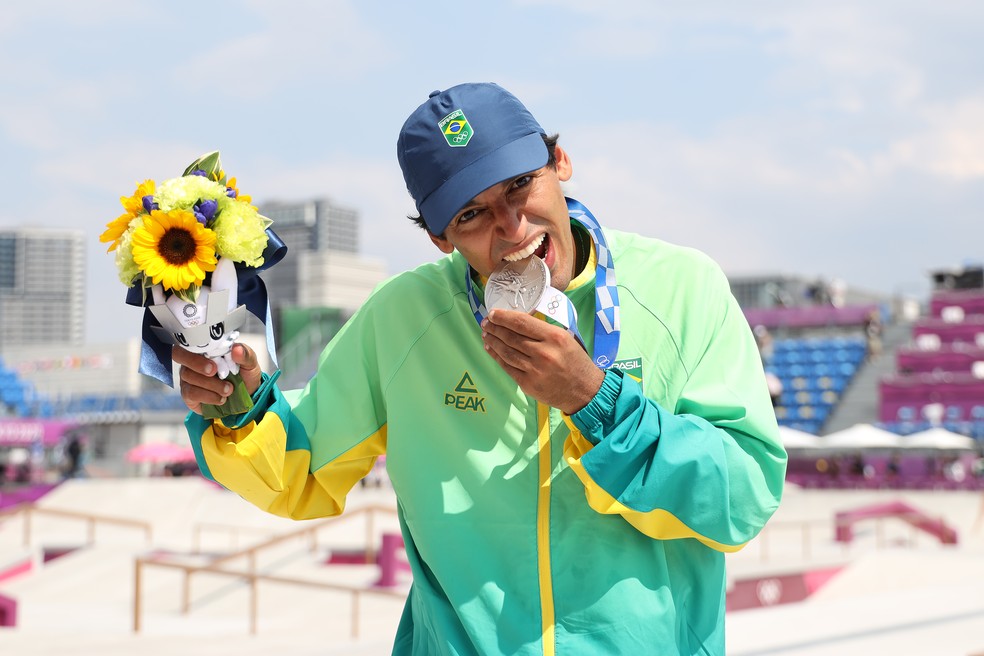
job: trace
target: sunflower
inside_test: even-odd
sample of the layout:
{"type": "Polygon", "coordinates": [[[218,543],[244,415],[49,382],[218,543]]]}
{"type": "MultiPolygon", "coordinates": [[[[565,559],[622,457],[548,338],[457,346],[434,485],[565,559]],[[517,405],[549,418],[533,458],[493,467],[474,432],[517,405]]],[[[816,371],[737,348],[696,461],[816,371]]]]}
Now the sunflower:
{"type": "Polygon", "coordinates": [[[126,212],[107,224],[107,229],[100,237],[100,241],[104,243],[111,242],[106,252],[111,252],[119,246],[121,238],[128,228],[132,219],[144,211],[143,202],[143,197],[155,194],[155,182],[149,179],[139,184],[133,195],[129,197],[121,197],[120,201],[126,212]]]}
{"type": "Polygon", "coordinates": [[[215,252],[216,234],[198,222],[193,212],[186,210],[174,210],[168,211],[154,210],[144,220],[143,225],[135,230],[133,236],[133,259],[144,275],[152,279],[153,284],[162,283],[164,288],[181,292],[194,285],[201,285],[206,273],[214,270],[217,262],[215,252]]]}

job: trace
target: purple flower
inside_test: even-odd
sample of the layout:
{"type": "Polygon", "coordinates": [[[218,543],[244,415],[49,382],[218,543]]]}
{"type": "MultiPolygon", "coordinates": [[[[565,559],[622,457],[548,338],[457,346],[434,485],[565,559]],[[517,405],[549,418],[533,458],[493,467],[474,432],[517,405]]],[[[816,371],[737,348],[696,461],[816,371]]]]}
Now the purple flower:
{"type": "Polygon", "coordinates": [[[227,197],[234,199],[237,198],[238,194],[236,190],[232,188],[227,187],[226,192],[227,197]]]}
{"type": "Polygon", "coordinates": [[[148,214],[154,210],[158,210],[159,208],[158,204],[154,200],[153,195],[146,195],[142,197],[142,204],[145,210],[148,214]]]}
{"type": "Polygon", "coordinates": [[[209,199],[207,200],[202,200],[194,205],[193,210],[197,220],[203,225],[207,225],[207,222],[213,218],[217,209],[217,201],[209,199]]]}
{"type": "Polygon", "coordinates": [[[192,175],[203,177],[208,177],[208,173],[205,171],[201,169],[196,169],[189,174],[192,175]]]}

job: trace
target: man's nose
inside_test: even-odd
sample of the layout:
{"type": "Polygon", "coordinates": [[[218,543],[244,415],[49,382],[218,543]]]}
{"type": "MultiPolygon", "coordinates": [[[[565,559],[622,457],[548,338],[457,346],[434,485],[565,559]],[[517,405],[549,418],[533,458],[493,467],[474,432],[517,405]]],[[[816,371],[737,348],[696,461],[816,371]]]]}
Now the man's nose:
{"type": "Polygon", "coordinates": [[[494,214],[496,229],[504,239],[510,240],[515,237],[521,239],[525,236],[526,230],[526,218],[521,206],[517,206],[504,200],[495,204],[492,209],[494,214]]]}

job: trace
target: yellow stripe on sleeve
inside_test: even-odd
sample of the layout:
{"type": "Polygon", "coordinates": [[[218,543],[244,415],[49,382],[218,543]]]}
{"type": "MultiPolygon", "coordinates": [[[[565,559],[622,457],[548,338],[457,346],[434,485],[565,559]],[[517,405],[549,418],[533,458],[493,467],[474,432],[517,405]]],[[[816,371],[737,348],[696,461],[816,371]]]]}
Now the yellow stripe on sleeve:
{"type": "Polygon", "coordinates": [[[572,428],[570,435],[565,442],[564,451],[566,461],[584,485],[587,502],[592,509],[603,514],[619,514],[640,532],[654,539],[670,539],[693,538],[713,549],[728,553],[739,551],[748,543],[729,545],[713,540],[693,530],[677,517],[668,511],[661,509],[643,512],[632,509],[620,502],[594,481],[583,465],[580,459],[594,446],[569,422],[572,428]]]}
{"type": "Polygon", "coordinates": [[[338,515],[344,508],[346,495],[358,481],[371,471],[377,456],[385,452],[386,426],[311,474],[310,470],[311,454],[307,449],[286,449],[286,434],[280,417],[274,413],[267,413],[262,420],[262,430],[258,430],[255,422],[237,429],[229,429],[216,422],[202,435],[202,451],[210,471],[215,480],[256,506],[274,514],[297,519],[305,519],[338,515]]]}

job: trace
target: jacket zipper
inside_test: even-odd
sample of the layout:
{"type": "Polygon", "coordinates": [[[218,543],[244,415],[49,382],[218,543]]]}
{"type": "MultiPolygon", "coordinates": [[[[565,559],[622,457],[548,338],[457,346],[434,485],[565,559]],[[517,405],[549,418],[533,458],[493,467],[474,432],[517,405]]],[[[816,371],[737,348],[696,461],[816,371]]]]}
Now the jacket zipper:
{"type": "Polygon", "coordinates": [[[550,555],[550,492],[552,463],[550,437],[550,408],[543,404],[537,403],[537,426],[539,481],[537,515],[537,545],[542,627],[542,643],[544,656],[555,656],[555,614],[552,583],[550,555]]]}

